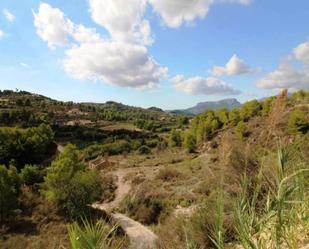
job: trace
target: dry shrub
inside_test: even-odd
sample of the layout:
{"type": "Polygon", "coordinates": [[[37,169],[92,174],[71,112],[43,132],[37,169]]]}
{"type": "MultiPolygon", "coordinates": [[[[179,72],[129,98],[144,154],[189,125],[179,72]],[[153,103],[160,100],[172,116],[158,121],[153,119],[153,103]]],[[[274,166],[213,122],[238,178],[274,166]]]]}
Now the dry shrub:
{"type": "Polygon", "coordinates": [[[166,218],[169,211],[165,200],[166,196],[164,196],[164,192],[162,188],[158,188],[154,183],[144,182],[138,186],[138,188],[134,190],[132,196],[128,196],[122,201],[121,206],[121,212],[124,212],[134,219],[140,221],[140,222],[148,225],[152,224],[156,224],[163,221],[166,218]]]}
{"type": "Polygon", "coordinates": [[[106,175],[102,177],[102,183],[103,181],[102,188],[102,200],[106,201],[107,202],[112,201],[115,197],[115,192],[117,188],[117,186],[114,179],[111,175],[106,175]]]}
{"type": "Polygon", "coordinates": [[[182,173],[175,169],[165,168],[161,169],[160,169],[156,177],[156,179],[162,180],[165,181],[172,181],[183,176],[182,173]]]}

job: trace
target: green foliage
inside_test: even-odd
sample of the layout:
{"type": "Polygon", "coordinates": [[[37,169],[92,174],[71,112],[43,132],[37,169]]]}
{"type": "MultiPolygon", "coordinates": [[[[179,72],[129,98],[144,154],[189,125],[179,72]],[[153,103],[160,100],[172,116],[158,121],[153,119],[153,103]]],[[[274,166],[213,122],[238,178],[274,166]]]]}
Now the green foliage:
{"type": "Polygon", "coordinates": [[[229,114],[229,122],[233,125],[235,125],[233,126],[237,125],[240,120],[241,120],[239,111],[238,109],[234,109],[230,111],[229,114]]]}
{"type": "Polygon", "coordinates": [[[217,110],[215,113],[216,118],[218,118],[218,124],[223,124],[221,125],[226,126],[229,122],[229,113],[227,109],[219,109],[221,110],[217,110]]]}
{"type": "Polygon", "coordinates": [[[251,100],[253,101],[246,102],[245,104],[241,105],[243,106],[239,109],[240,117],[243,121],[247,121],[253,117],[259,115],[262,109],[262,107],[260,103],[256,100],[251,100]]]}
{"type": "Polygon", "coordinates": [[[65,146],[65,148],[63,153],[54,161],[49,169],[46,178],[45,176],[46,188],[45,195],[49,200],[57,205],[59,209],[67,212],[69,216],[73,217],[87,210],[87,205],[90,204],[99,198],[102,190],[101,185],[101,176],[95,171],[87,171],[84,164],[79,157],[77,149],[72,145],[65,146]]]}
{"type": "Polygon", "coordinates": [[[50,127],[44,124],[43,124],[36,128],[21,129],[15,128],[0,128],[0,163],[8,165],[11,160],[15,160],[16,164],[20,168],[27,163],[36,163],[41,161],[45,158],[48,151],[53,140],[53,133],[50,127]]]}
{"type": "Polygon", "coordinates": [[[298,109],[296,109],[289,114],[288,127],[289,131],[293,134],[301,133],[305,134],[304,133],[308,132],[309,128],[309,123],[308,118],[304,112],[298,109]]]}
{"type": "Polygon", "coordinates": [[[245,138],[248,134],[248,132],[247,125],[242,121],[238,122],[238,123],[236,127],[236,131],[237,135],[241,140],[245,138]]]}
{"type": "Polygon", "coordinates": [[[189,124],[189,118],[186,116],[179,116],[176,121],[178,127],[182,127],[189,124]]]}
{"type": "Polygon", "coordinates": [[[33,126],[39,123],[38,119],[35,115],[33,111],[29,110],[22,108],[24,109],[20,109],[4,110],[0,111],[0,124],[6,126],[13,126],[28,127],[33,126]]]}
{"type": "Polygon", "coordinates": [[[186,150],[190,153],[194,153],[195,152],[197,148],[196,143],[196,139],[194,135],[190,133],[188,133],[185,138],[185,141],[184,142],[186,150]]]}
{"type": "Polygon", "coordinates": [[[20,189],[16,188],[20,185],[16,176],[16,168],[12,167],[11,166],[8,170],[5,165],[0,165],[0,223],[1,223],[13,216],[15,216],[17,212],[17,208],[19,207],[18,195],[20,189]]]}
{"type": "Polygon", "coordinates": [[[123,241],[116,242],[115,238],[117,230],[117,225],[111,228],[105,223],[101,220],[94,224],[86,219],[82,219],[82,224],[75,222],[68,226],[69,237],[71,246],[72,249],[118,249],[122,248],[123,241]]]}
{"type": "Polygon", "coordinates": [[[160,221],[160,217],[163,213],[165,208],[165,204],[160,199],[153,197],[136,197],[132,198],[128,197],[126,198],[125,198],[122,204],[123,207],[130,217],[139,221],[144,224],[148,225],[152,224],[156,224],[160,221]]]}
{"type": "Polygon", "coordinates": [[[291,97],[291,99],[295,101],[304,99],[304,98],[309,97],[309,91],[300,90],[298,91],[293,93],[291,97]]]}
{"type": "Polygon", "coordinates": [[[29,186],[38,183],[42,183],[44,180],[44,178],[46,171],[38,166],[34,165],[25,165],[23,169],[22,167],[20,174],[19,174],[23,183],[24,184],[29,186]]]}
{"type": "Polygon", "coordinates": [[[171,132],[169,140],[170,146],[175,147],[181,147],[182,145],[182,141],[181,132],[176,130],[177,129],[173,129],[171,132]]]}
{"type": "Polygon", "coordinates": [[[278,161],[275,172],[273,182],[269,179],[265,179],[261,169],[255,180],[245,176],[242,182],[242,190],[237,200],[235,213],[236,221],[235,228],[240,242],[243,247],[247,249],[270,248],[299,248],[295,234],[302,225],[307,222],[308,208],[308,199],[305,191],[299,191],[305,183],[305,176],[308,172],[308,168],[295,168],[289,172],[287,165],[289,158],[287,151],[281,148],[278,151],[278,161]],[[269,182],[268,185],[263,184],[263,181],[269,182]]]}
{"type": "Polygon", "coordinates": [[[143,145],[138,149],[138,153],[143,155],[144,154],[150,154],[151,152],[150,148],[148,146],[144,145],[143,145]]]}
{"type": "Polygon", "coordinates": [[[274,97],[270,97],[266,99],[265,99],[262,104],[262,113],[264,116],[268,115],[271,109],[273,103],[276,98],[274,97]]]}

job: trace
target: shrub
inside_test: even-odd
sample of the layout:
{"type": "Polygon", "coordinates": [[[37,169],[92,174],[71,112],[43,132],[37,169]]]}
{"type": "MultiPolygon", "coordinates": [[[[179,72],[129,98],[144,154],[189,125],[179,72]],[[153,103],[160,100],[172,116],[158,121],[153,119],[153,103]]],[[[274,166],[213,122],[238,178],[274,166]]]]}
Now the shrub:
{"type": "Polygon", "coordinates": [[[72,249],[90,249],[94,248],[103,249],[120,249],[123,245],[123,241],[117,241],[116,236],[117,226],[111,227],[103,221],[101,220],[96,223],[95,224],[83,218],[82,224],[75,222],[68,226],[69,237],[71,246],[72,249]]]}
{"type": "Polygon", "coordinates": [[[238,122],[238,123],[236,127],[237,136],[241,139],[244,139],[248,134],[248,132],[246,124],[242,121],[238,122]]]}
{"type": "Polygon", "coordinates": [[[44,181],[44,177],[45,171],[39,168],[38,166],[34,165],[24,165],[26,166],[22,169],[21,170],[20,175],[22,182],[26,185],[33,185],[36,183],[40,183],[44,181]]]}
{"type": "Polygon", "coordinates": [[[308,118],[306,118],[306,116],[304,112],[298,109],[297,109],[293,111],[292,111],[289,116],[288,125],[289,132],[293,134],[298,133],[306,133],[309,129],[309,125],[308,118]]]}
{"type": "Polygon", "coordinates": [[[150,148],[148,146],[144,145],[142,146],[138,149],[138,153],[141,154],[150,154],[151,152],[150,148]]]}
{"type": "Polygon", "coordinates": [[[233,125],[237,125],[240,120],[240,116],[239,111],[238,109],[234,109],[230,111],[229,114],[229,122],[233,125]]]}
{"type": "Polygon", "coordinates": [[[160,169],[157,176],[156,175],[156,179],[159,179],[165,181],[170,181],[181,176],[181,173],[177,170],[173,169],[163,168],[164,169],[160,169]]]}
{"type": "Polygon", "coordinates": [[[191,153],[195,152],[197,148],[196,147],[196,139],[190,132],[185,138],[185,146],[188,152],[191,153]]]}
{"type": "Polygon", "coordinates": [[[18,195],[19,189],[15,188],[18,184],[15,179],[12,175],[11,169],[7,169],[4,165],[0,165],[0,223],[1,223],[8,219],[16,214],[18,206],[19,206],[18,195]]]}
{"type": "Polygon", "coordinates": [[[24,164],[41,162],[45,158],[49,151],[51,144],[53,140],[53,133],[50,127],[43,124],[36,128],[21,129],[15,128],[0,128],[0,163],[8,165],[13,158],[20,169],[24,164]]]}
{"type": "Polygon", "coordinates": [[[240,116],[243,121],[247,121],[251,118],[255,116],[259,115],[262,108],[261,104],[256,100],[251,100],[253,101],[246,102],[240,109],[240,116]]]}
{"type": "Polygon", "coordinates": [[[181,147],[182,145],[182,139],[181,134],[180,132],[175,130],[174,128],[171,132],[169,140],[170,146],[175,147],[181,147]]]}
{"type": "Polygon", "coordinates": [[[163,201],[157,198],[149,196],[150,197],[142,197],[144,198],[136,197],[132,198],[128,197],[124,199],[122,205],[127,213],[128,213],[128,215],[146,225],[154,224],[158,223],[159,220],[165,208],[163,201]]]}
{"type": "Polygon", "coordinates": [[[68,213],[72,217],[73,217],[87,210],[87,205],[92,203],[100,197],[102,189],[100,175],[97,171],[86,171],[85,165],[80,159],[77,149],[72,145],[65,146],[65,148],[63,153],[54,161],[49,169],[46,177],[45,178],[46,188],[45,195],[50,201],[56,204],[59,209],[68,213]]]}

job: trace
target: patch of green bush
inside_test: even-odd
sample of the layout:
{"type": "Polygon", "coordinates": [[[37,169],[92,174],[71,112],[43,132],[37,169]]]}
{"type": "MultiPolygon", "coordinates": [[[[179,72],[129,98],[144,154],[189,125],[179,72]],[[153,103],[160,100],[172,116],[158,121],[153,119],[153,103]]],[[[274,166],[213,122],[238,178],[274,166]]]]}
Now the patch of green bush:
{"type": "Polygon", "coordinates": [[[7,220],[8,220],[13,217],[18,213],[19,202],[18,198],[19,190],[19,181],[16,168],[15,169],[12,165],[9,169],[5,166],[4,165],[0,165],[0,223],[2,223],[7,220]]]}
{"type": "Polygon", "coordinates": [[[72,145],[65,146],[65,148],[63,153],[52,163],[45,178],[46,187],[45,194],[48,200],[56,204],[59,209],[67,213],[71,217],[79,216],[88,209],[88,205],[100,198],[102,190],[100,174],[94,170],[90,171],[86,170],[85,164],[81,160],[77,149],[72,145]]]}
{"type": "Polygon", "coordinates": [[[305,134],[309,129],[309,119],[304,112],[298,109],[296,109],[289,114],[288,127],[290,133],[295,134],[300,133],[305,134]]]}

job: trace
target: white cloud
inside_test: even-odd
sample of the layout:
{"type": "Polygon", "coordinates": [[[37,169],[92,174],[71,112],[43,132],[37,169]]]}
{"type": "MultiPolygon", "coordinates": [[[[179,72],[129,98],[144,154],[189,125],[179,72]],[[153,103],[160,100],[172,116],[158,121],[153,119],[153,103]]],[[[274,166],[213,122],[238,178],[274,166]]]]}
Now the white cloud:
{"type": "Polygon", "coordinates": [[[212,0],[196,0],[192,1],[184,0],[149,0],[150,4],[152,5],[155,12],[160,15],[164,23],[171,28],[175,28],[179,27],[184,23],[192,23],[195,19],[199,18],[203,18],[208,14],[209,6],[212,0]]]}
{"type": "Polygon", "coordinates": [[[0,37],[1,39],[4,35],[4,30],[3,32],[0,28],[0,37]]]}
{"type": "Polygon", "coordinates": [[[26,68],[30,68],[31,67],[27,64],[23,62],[20,62],[19,65],[26,68]]]}
{"type": "Polygon", "coordinates": [[[217,3],[236,3],[246,5],[252,4],[253,0],[149,0],[149,2],[152,6],[155,12],[161,17],[163,22],[169,27],[174,28],[179,28],[182,24],[187,23],[193,23],[195,19],[202,19],[206,17],[208,12],[211,5],[217,3]]]}
{"type": "Polygon", "coordinates": [[[309,65],[309,41],[304,43],[303,43],[298,46],[295,49],[294,47],[293,53],[296,59],[304,63],[305,64],[309,65]]]}
{"type": "MultiPolygon", "coordinates": [[[[49,48],[54,49],[59,46],[65,46],[66,50],[63,62],[65,71],[74,77],[80,79],[86,79],[97,80],[116,85],[125,87],[144,88],[152,87],[159,83],[161,77],[167,74],[167,68],[162,67],[150,56],[146,47],[154,42],[149,22],[145,17],[145,13],[148,3],[152,6],[155,12],[159,14],[166,25],[173,27],[177,27],[185,23],[191,23],[197,18],[204,18],[208,11],[210,4],[217,2],[231,2],[245,4],[252,2],[247,0],[196,0],[192,1],[184,0],[132,0],[128,3],[121,0],[89,0],[91,17],[95,22],[106,29],[109,34],[109,38],[103,38],[95,29],[75,24],[60,10],[42,2],[37,13],[33,12],[34,22],[38,36],[48,44],[49,48]]],[[[212,94],[212,89],[222,90],[225,92],[236,93],[233,89],[224,82],[213,78],[202,79],[198,86],[204,93],[207,86],[210,94],[212,94]]]]}
{"type": "Polygon", "coordinates": [[[163,74],[162,69],[148,54],[147,49],[143,46],[120,42],[101,41],[96,43],[84,43],[79,46],[75,46],[66,51],[66,58],[64,61],[65,70],[76,78],[79,79],[84,79],[97,80],[124,87],[129,87],[140,88],[158,83],[163,74]]]}
{"type": "Polygon", "coordinates": [[[49,47],[53,49],[57,46],[63,46],[68,44],[68,34],[73,34],[74,25],[70,20],[66,18],[63,12],[56,8],[51,7],[49,4],[43,3],[40,5],[38,13],[33,12],[34,18],[34,25],[37,29],[37,33],[43,40],[47,42],[49,47]]]}
{"type": "Polygon", "coordinates": [[[287,61],[282,62],[276,70],[270,73],[264,78],[258,81],[257,84],[258,87],[272,89],[276,90],[279,89],[308,89],[309,87],[309,73],[304,70],[298,70],[293,67],[290,62],[291,61],[285,60],[287,61]]]}
{"type": "Polygon", "coordinates": [[[7,9],[3,9],[2,14],[3,12],[3,14],[9,22],[13,22],[15,20],[15,16],[8,10],[7,9]]]}
{"type": "Polygon", "coordinates": [[[268,74],[262,79],[257,82],[257,86],[262,88],[275,89],[273,90],[282,89],[288,89],[292,90],[303,89],[309,89],[309,42],[306,42],[299,45],[293,49],[292,54],[279,64],[278,68],[268,74]],[[293,61],[299,62],[302,64],[300,68],[296,68],[292,65],[293,61]]]}
{"type": "Polygon", "coordinates": [[[211,77],[206,78],[200,77],[194,77],[186,79],[185,79],[183,75],[178,75],[171,79],[171,80],[174,84],[175,88],[187,94],[194,95],[223,95],[221,96],[228,95],[235,95],[240,93],[241,92],[235,89],[224,81],[217,78],[211,77]]]}
{"type": "MultiPolygon", "coordinates": [[[[109,40],[103,38],[95,31],[97,30],[74,24],[70,19],[66,18],[62,11],[47,4],[41,4],[38,13],[34,13],[34,24],[40,37],[47,42],[50,48],[67,45],[68,47],[65,53],[65,57],[63,61],[65,71],[69,74],[78,79],[96,80],[124,87],[143,88],[147,88],[154,87],[166,73],[167,69],[159,66],[157,62],[148,54],[148,50],[145,46],[134,41],[124,41],[118,38],[109,40]]],[[[150,33],[148,24],[142,21],[141,26],[144,33],[150,33]]],[[[126,24],[119,24],[120,26],[126,24]]]]}
{"type": "Polygon", "coordinates": [[[151,44],[154,41],[151,37],[151,31],[150,26],[148,21],[143,18],[146,6],[147,0],[130,0],[129,4],[121,0],[89,0],[91,16],[94,21],[105,28],[110,34],[114,40],[131,43],[135,42],[147,45],[151,44]]]}
{"type": "Polygon", "coordinates": [[[226,76],[241,75],[250,73],[252,70],[245,62],[245,61],[241,59],[235,54],[231,58],[224,67],[218,66],[213,67],[211,70],[212,75],[219,77],[222,76],[226,76]]]}

